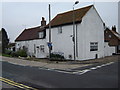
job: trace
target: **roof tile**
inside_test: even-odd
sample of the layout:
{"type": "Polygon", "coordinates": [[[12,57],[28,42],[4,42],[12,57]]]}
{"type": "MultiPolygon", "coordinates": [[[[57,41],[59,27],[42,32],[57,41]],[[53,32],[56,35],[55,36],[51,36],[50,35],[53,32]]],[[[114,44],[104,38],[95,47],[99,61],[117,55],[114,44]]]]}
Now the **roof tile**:
{"type": "MultiPolygon", "coordinates": [[[[73,21],[73,10],[70,11],[58,14],[52,19],[50,23],[51,23],[51,27],[56,26],[67,24],[74,22],[73,21]]],[[[87,12],[93,5],[92,5],[78,9],[74,10],[75,16],[75,22],[81,21],[83,17],[87,12]]],[[[49,23],[48,25],[45,27],[48,27],[49,23]]]]}
{"type": "Polygon", "coordinates": [[[40,28],[40,26],[37,27],[26,29],[17,37],[15,41],[22,41],[29,40],[38,39],[39,38],[38,33],[39,32],[44,30],[44,28],[40,28]]]}

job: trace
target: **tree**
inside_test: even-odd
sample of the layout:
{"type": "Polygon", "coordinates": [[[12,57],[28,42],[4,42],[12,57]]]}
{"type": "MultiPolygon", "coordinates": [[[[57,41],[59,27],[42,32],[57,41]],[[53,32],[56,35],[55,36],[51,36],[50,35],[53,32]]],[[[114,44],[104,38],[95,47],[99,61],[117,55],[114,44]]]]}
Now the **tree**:
{"type": "Polygon", "coordinates": [[[3,27],[1,31],[2,35],[2,53],[5,53],[5,49],[7,48],[9,41],[7,34],[7,33],[3,27]]]}

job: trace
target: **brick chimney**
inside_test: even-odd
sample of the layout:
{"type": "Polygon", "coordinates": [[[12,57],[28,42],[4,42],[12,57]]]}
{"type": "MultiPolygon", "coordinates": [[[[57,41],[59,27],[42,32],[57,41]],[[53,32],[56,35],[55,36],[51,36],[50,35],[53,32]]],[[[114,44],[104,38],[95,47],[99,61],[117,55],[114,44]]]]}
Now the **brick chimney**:
{"type": "Polygon", "coordinates": [[[112,29],[115,33],[116,31],[116,26],[114,26],[116,25],[112,26],[112,29]]]}
{"type": "Polygon", "coordinates": [[[44,17],[42,17],[41,26],[45,26],[46,25],[46,21],[44,17]]]}

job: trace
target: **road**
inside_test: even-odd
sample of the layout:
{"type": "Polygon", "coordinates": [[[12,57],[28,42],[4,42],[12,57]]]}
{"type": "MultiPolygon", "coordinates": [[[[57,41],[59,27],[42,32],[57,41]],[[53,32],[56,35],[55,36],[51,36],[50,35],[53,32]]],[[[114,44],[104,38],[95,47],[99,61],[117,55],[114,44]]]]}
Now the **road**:
{"type": "Polygon", "coordinates": [[[5,89],[18,89],[15,87],[10,85],[3,82],[2,84],[2,88],[5,89]]]}
{"type": "Polygon", "coordinates": [[[37,89],[44,88],[118,88],[118,62],[114,62],[107,64],[102,64],[98,66],[99,65],[83,68],[82,69],[82,70],[79,68],[75,70],[68,71],[50,70],[42,68],[34,67],[24,66],[16,65],[6,62],[2,61],[2,77],[3,77],[12,81],[37,89]]]}

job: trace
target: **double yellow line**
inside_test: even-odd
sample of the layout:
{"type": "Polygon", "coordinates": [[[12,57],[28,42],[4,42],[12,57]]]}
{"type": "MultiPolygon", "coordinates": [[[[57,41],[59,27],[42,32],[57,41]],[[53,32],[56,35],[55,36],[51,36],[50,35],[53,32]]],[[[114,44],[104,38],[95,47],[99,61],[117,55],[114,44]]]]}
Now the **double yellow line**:
{"type": "Polygon", "coordinates": [[[1,77],[0,76],[0,81],[1,81],[8,84],[22,89],[29,90],[39,90],[34,88],[18,83],[17,83],[11,80],[1,77]]]}

